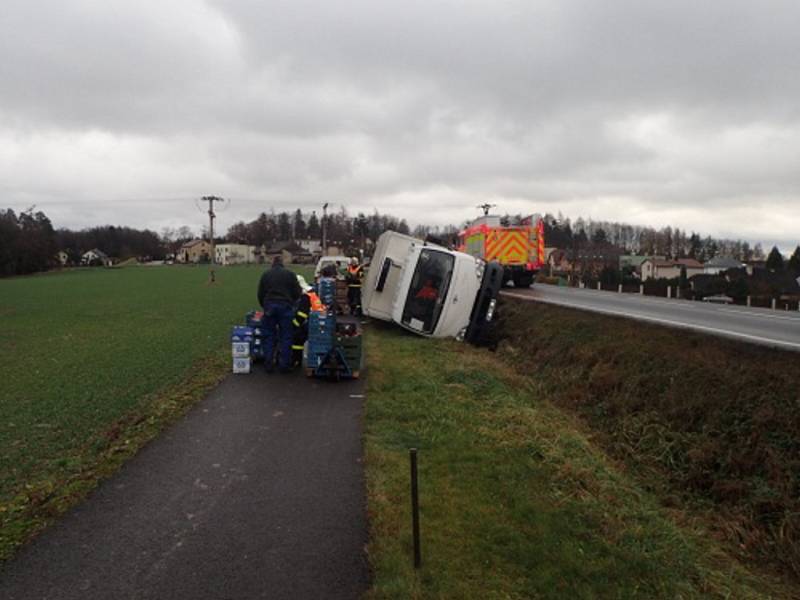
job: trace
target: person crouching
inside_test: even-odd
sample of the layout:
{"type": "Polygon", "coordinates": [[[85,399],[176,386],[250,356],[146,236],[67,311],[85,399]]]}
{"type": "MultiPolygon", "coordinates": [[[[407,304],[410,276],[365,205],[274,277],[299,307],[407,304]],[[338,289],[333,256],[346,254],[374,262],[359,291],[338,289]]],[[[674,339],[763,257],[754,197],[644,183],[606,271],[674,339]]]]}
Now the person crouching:
{"type": "Polygon", "coordinates": [[[264,330],[264,354],[265,370],[269,373],[274,371],[274,356],[276,345],[278,349],[278,365],[280,373],[285,373],[290,371],[291,362],[293,329],[292,322],[295,312],[295,304],[301,295],[301,289],[296,277],[293,273],[284,268],[282,258],[278,255],[273,261],[271,269],[263,273],[259,282],[257,295],[259,303],[263,309],[262,326],[264,330]]]}

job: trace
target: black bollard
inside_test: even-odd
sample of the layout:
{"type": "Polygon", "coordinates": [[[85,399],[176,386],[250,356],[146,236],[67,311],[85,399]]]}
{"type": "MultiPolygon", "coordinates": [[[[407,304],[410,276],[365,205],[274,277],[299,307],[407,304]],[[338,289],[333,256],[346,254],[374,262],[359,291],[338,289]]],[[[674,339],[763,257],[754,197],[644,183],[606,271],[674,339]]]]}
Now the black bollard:
{"type": "Polygon", "coordinates": [[[414,542],[414,568],[420,568],[421,564],[420,536],[419,525],[418,479],[417,474],[417,450],[413,447],[410,451],[411,478],[412,514],[413,544],[414,542]]]}

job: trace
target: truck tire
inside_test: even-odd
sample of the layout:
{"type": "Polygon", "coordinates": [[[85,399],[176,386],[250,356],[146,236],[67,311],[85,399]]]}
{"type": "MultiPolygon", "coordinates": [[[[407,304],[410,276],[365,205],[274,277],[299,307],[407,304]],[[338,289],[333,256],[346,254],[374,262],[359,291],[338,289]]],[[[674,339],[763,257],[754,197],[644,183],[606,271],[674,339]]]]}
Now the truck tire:
{"type": "Polygon", "coordinates": [[[533,283],[533,275],[529,273],[522,273],[518,274],[515,274],[513,278],[514,286],[516,288],[526,288],[530,287],[533,283]]]}

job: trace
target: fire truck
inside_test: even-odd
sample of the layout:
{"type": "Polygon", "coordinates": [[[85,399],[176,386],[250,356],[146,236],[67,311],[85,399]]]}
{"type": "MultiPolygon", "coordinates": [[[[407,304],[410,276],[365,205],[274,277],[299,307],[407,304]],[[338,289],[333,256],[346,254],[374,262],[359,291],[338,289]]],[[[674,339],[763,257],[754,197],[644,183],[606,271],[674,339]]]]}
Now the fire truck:
{"type": "Polygon", "coordinates": [[[537,273],[544,265],[545,244],[544,239],[544,223],[537,214],[522,220],[519,226],[503,226],[499,216],[485,214],[473,222],[463,231],[459,233],[459,250],[488,262],[497,261],[503,268],[503,284],[513,281],[515,287],[528,287],[532,284],[537,273]]]}

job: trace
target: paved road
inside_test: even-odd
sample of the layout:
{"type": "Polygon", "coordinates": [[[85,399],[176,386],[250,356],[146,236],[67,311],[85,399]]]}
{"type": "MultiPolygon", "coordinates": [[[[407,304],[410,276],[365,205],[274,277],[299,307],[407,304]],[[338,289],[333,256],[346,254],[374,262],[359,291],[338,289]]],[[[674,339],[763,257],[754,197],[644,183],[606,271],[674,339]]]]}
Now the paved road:
{"type": "Polygon", "coordinates": [[[358,598],[368,587],[369,574],[364,549],[367,538],[361,440],[362,385],[358,382],[325,383],[298,376],[267,375],[261,372],[229,377],[180,422],[150,444],[101,487],[86,502],[20,552],[0,570],[0,596],[5,600],[34,599],[131,599],[358,598]]]}
{"type": "Polygon", "coordinates": [[[543,285],[537,285],[530,289],[510,290],[502,292],[505,296],[566,306],[591,311],[653,322],[669,326],[693,329],[699,331],[792,350],[800,350],[800,312],[741,307],[713,304],[702,302],[650,297],[636,294],[621,294],[593,290],[543,285]]]}

